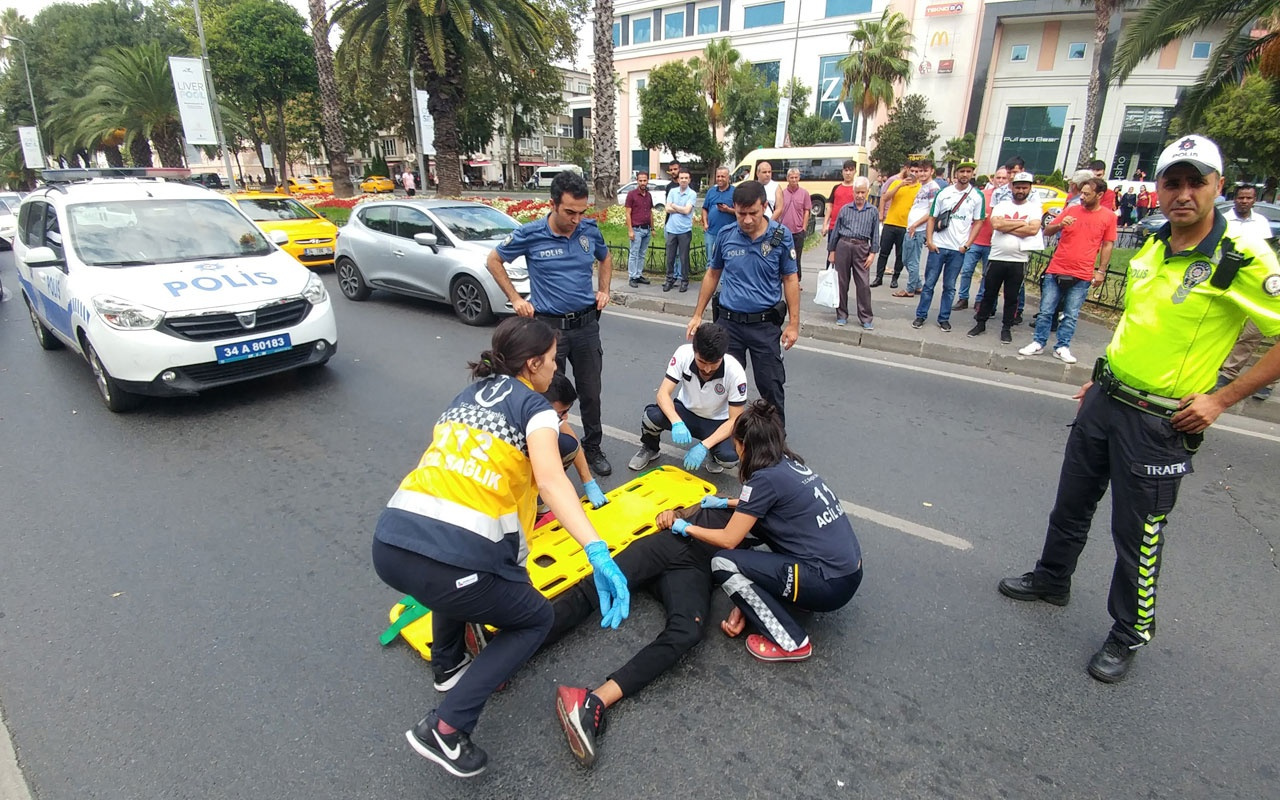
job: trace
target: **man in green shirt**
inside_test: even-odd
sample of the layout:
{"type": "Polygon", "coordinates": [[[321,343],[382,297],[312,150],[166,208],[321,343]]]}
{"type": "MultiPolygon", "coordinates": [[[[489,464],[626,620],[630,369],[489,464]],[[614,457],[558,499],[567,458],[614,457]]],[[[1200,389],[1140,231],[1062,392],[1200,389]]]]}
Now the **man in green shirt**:
{"type": "Polygon", "coordinates": [[[1124,312],[1105,354],[1079,393],[1080,406],[1067,443],[1058,488],[1041,557],[1033,571],[999,581],[999,592],[1014,599],[1066,605],[1070,597],[1070,582],[1099,501],[1110,484],[1112,492],[1112,534],[1117,555],[1107,608],[1115,621],[1103,647],[1089,660],[1088,673],[1100,682],[1115,683],[1127,676],[1135,651],[1154,636],[1157,581],[1163,559],[1165,525],[1175,503],[1181,478],[1192,471],[1191,461],[1207,429],[1224,410],[1280,376],[1280,348],[1273,348],[1257,365],[1215,392],[1216,372],[1248,318],[1267,335],[1280,334],[1280,263],[1261,239],[1227,237],[1227,221],[1213,206],[1223,187],[1221,154],[1214,143],[1200,136],[1186,136],[1170,145],[1160,156],[1155,173],[1160,205],[1169,222],[1145,243],[1129,264],[1124,312]]]}

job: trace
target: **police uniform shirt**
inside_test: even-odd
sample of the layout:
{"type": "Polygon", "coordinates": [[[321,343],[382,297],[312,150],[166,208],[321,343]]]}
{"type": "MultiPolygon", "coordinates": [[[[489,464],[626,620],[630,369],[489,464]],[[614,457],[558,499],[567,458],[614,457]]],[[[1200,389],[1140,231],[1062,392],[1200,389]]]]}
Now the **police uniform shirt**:
{"type": "Polygon", "coordinates": [[[757,313],[765,311],[778,304],[782,298],[781,282],[784,276],[797,273],[793,238],[790,232],[778,223],[770,222],[764,234],[756,239],[750,239],[737,224],[726,226],[719,234],[709,270],[721,271],[720,290],[722,307],[740,313],[757,313]],[[776,247],[772,245],[775,229],[782,232],[781,243],[776,247]]]}
{"type": "Polygon", "coordinates": [[[808,562],[817,562],[825,578],[833,579],[856,572],[861,558],[860,545],[840,501],[819,476],[806,466],[784,457],[778,464],[755,471],[741,489],[737,510],[760,520],[753,530],[768,543],[774,552],[783,553],[808,562]]]}
{"type": "Polygon", "coordinates": [[[559,430],[559,419],[548,401],[523,381],[509,376],[495,376],[476,382],[459,394],[435,423],[432,442],[415,469],[405,477],[380,518],[374,536],[381,541],[457,567],[494,573],[510,580],[528,582],[524,561],[528,551],[523,531],[531,531],[535,520],[537,490],[528,453],[527,436],[539,429],[559,430]]]}
{"type": "Polygon", "coordinates": [[[1209,235],[1196,247],[1180,253],[1168,253],[1169,224],[1149,239],[1129,263],[1124,312],[1106,352],[1110,368],[1117,378],[1129,385],[1161,396],[1175,398],[1213,390],[1219,368],[1235,344],[1246,318],[1251,319],[1266,336],[1280,335],[1280,265],[1265,240],[1249,237],[1232,238],[1235,251],[1252,261],[1242,266],[1227,290],[1212,287],[1211,278],[1222,255],[1221,243],[1228,227],[1223,215],[1215,211],[1215,222],[1209,235]]]}
{"type": "Polygon", "coordinates": [[[510,234],[496,249],[500,257],[508,263],[521,256],[525,256],[531,287],[531,301],[537,313],[561,315],[581,311],[597,302],[593,282],[593,266],[596,261],[603,261],[608,254],[608,248],[594,220],[582,219],[569,237],[558,235],[551,230],[548,217],[523,225],[510,234]]]}
{"type": "Polygon", "coordinates": [[[742,406],[746,403],[747,386],[745,370],[733,356],[726,354],[717,372],[708,381],[703,381],[695,363],[695,353],[693,344],[684,344],[676,350],[666,372],[666,377],[676,383],[678,388],[676,399],[695,415],[710,420],[728,420],[730,406],[742,406]]]}

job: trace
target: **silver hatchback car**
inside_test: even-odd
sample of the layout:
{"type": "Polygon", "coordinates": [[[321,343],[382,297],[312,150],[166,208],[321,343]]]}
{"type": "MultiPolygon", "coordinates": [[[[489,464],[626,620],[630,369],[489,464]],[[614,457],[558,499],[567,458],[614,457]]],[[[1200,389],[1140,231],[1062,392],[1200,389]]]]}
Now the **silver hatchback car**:
{"type": "MultiPolygon", "coordinates": [[[[464,324],[479,325],[493,321],[495,314],[513,314],[513,307],[486,268],[487,255],[521,223],[497,209],[480,203],[464,201],[407,199],[395,201],[378,201],[357,206],[348,223],[340,229],[337,243],[335,269],[341,291],[349,300],[366,300],[374,289],[449,303],[464,324]]],[[[529,292],[528,272],[523,257],[504,266],[516,290],[527,299],[529,292]]]]}

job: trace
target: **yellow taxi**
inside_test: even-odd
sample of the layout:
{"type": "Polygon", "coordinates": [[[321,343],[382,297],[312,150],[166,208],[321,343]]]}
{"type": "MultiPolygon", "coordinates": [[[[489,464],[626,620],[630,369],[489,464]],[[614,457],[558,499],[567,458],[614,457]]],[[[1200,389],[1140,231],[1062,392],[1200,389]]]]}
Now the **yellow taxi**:
{"type": "Polygon", "coordinates": [[[333,266],[338,229],[334,224],[295,199],[285,194],[248,192],[231,194],[231,199],[262,230],[268,232],[278,230],[285,232],[290,239],[280,247],[304,265],[310,267],[333,266]]]}
{"type": "Polygon", "coordinates": [[[395,188],[395,183],[390,178],[383,176],[369,176],[360,183],[360,188],[362,192],[380,193],[383,192],[393,192],[395,188]]]}
{"type": "Polygon", "coordinates": [[[1050,186],[1037,184],[1032,186],[1032,196],[1038,200],[1042,208],[1042,224],[1048,225],[1064,208],[1067,196],[1066,191],[1050,186]]]}
{"type": "Polygon", "coordinates": [[[332,194],[334,189],[333,184],[333,179],[330,177],[322,177],[312,176],[308,178],[313,183],[314,191],[318,194],[332,194]]]}
{"type": "Polygon", "coordinates": [[[317,186],[310,178],[301,178],[291,177],[287,179],[288,185],[288,193],[295,195],[312,195],[320,193],[317,186]]]}

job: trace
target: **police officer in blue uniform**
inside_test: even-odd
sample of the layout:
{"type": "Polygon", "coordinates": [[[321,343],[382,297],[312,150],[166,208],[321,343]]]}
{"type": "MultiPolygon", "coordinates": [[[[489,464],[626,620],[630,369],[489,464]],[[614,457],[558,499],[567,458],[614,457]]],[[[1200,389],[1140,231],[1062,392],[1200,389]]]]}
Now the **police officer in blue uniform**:
{"type": "Polygon", "coordinates": [[[525,224],[508,236],[488,257],[487,267],[520,316],[541,318],[558,331],[557,365],[563,373],[567,363],[572,365],[575,384],[580,399],[583,428],[582,446],[592,471],[606,477],[613,471],[602,451],[601,396],[603,358],[598,321],[602,310],[609,302],[613,260],[595,221],[583,218],[589,207],[587,184],[582,176],[568,171],[558,174],[549,188],[553,210],[546,218],[525,224]],[[527,300],[519,296],[502,265],[524,255],[531,283],[531,298],[527,300]],[[598,262],[597,288],[592,289],[592,266],[598,262]]]}
{"type": "Polygon", "coordinates": [[[756,387],[764,399],[783,413],[785,373],[781,350],[791,348],[799,337],[799,283],[793,239],[789,229],[764,217],[767,200],[764,186],[756,181],[744,181],[733,190],[733,201],[737,224],[724,226],[719,233],[693,316],[687,328],[687,338],[691,339],[702,322],[703,313],[718,287],[720,291],[718,312],[713,308],[714,320],[728,331],[730,339],[728,353],[745,367],[749,353],[756,387]],[[783,329],[783,297],[789,324],[783,329]]]}

